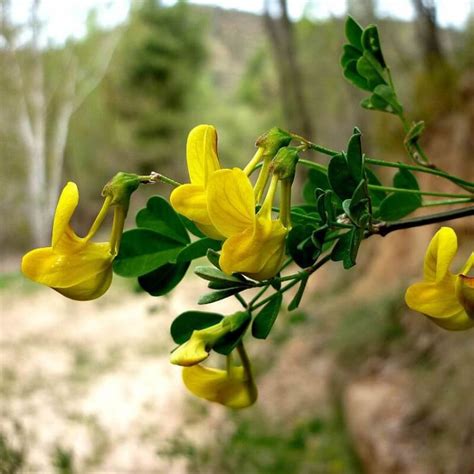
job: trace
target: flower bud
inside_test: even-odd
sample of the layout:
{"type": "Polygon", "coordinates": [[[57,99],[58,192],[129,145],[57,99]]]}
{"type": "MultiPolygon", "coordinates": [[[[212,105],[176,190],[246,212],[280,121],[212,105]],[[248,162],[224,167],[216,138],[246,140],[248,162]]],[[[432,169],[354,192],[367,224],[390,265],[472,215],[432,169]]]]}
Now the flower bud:
{"type": "Polygon", "coordinates": [[[287,132],[277,127],[274,127],[259,137],[256,142],[256,146],[263,149],[263,153],[262,158],[273,158],[277,153],[279,149],[286,146],[290,143],[292,139],[291,135],[287,132]]]}
{"type": "Polygon", "coordinates": [[[298,149],[294,147],[284,147],[280,148],[273,161],[273,173],[278,176],[280,180],[288,180],[292,182],[294,178],[297,163],[299,159],[298,149]]]}
{"type": "Polygon", "coordinates": [[[140,179],[138,175],[130,173],[118,172],[104,187],[101,194],[105,197],[108,196],[112,197],[111,205],[117,205],[122,206],[127,210],[129,203],[131,194],[139,187],[140,179]]]}

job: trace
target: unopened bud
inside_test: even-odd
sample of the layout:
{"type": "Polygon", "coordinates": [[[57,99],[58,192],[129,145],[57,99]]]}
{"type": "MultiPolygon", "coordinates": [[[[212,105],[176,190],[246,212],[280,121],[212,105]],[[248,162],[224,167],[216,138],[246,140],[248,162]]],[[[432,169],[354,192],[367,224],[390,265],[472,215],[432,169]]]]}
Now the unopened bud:
{"type": "Polygon", "coordinates": [[[279,149],[288,145],[292,141],[292,136],[287,132],[277,127],[274,127],[259,137],[256,142],[256,146],[263,149],[263,158],[273,158],[277,153],[279,149]]]}
{"type": "Polygon", "coordinates": [[[105,185],[102,191],[102,196],[111,196],[112,198],[111,205],[119,205],[128,208],[131,194],[139,187],[140,179],[138,175],[130,173],[119,172],[105,185]]]}
{"type": "Polygon", "coordinates": [[[298,149],[294,147],[284,147],[280,148],[273,161],[273,173],[277,175],[280,180],[288,180],[292,181],[294,177],[297,163],[299,159],[298,149]]]}

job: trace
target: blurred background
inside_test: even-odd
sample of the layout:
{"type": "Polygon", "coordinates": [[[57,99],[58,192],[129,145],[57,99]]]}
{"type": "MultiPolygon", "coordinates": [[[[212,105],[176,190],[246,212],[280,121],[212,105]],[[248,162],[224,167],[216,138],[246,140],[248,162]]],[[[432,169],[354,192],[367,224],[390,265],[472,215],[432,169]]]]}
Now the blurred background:
{"type": "MultiPolygon", "coordinates": [[[[389,160],[405,160],[401,124],[393,117],[360,109],[361,94],[343,79],[340,66],[345,14],[350,13],[363,25],[376,21],[400,98],[410,119],[425,119],[428,127],[422,142],[433,162],[449,171],[474,180],[474,5],[472,0],[281,0],[251,1],[0,0],[0,342],[0,473],[275,473],[472,474],[474,470],[474,333],[445,333],[405,307],[402,296],[407,285],[420,277],[424,251],[436,227],[409,230],[364,242],[357,267],[345,273],[334,264],[315,276],[298,311],[281,314],[267,342],[249,341],[260,393],[257,405],[238,413],[192,398],[181,384],[180,369],[167,363],[172,344],[167,327],[177,314],[195,305],[206,285],[190,274],[171,295],[157,299],[137,292],[133,281],[116,278],[110,291],[100,300],[78,304],[23,279],[18,268],[23,252],[49,242],[51,220],[60,190],[68,179],[78,183],[82,199],[73,221],[79,233],[86,231],[101,205],[100,189],[118,170],[146,174],[155,170],[179,180],[186,180],[185,143],[188,130],[200,123],[213,123],[219,131],[220,161],[226,166],[244,165],[253,154],[255,138],[276,124],[332,148],[342,150],[355,124],[362,130],[365,153],[389,160]]],[[[462,244],[454,270],[459,269],[472,249],[474,226],[472,219],[452,222],[462,244]]],[[[132,226],[136,210],[153,194],[169,195],[167,185],[154,185],[136,192],[127,225],[132,226]]],[[[432,190],[457,190],[441,180],[424,178],[422,186],[432,190]]],[[[235,307],[228,301],[214,304],[208,309],[230,313],[235,307]]],[[[307,155],[326,164],[324,156],[307,155]]]]}

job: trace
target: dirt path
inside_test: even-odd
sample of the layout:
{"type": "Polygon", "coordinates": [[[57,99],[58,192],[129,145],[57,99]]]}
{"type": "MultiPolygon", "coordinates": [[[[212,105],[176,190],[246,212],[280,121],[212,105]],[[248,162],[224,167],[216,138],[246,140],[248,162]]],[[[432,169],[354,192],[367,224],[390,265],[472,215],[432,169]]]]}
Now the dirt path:
{"type": "MultiPolygon", "coordinates": [[[[153,298],[147,295],[133,293],[123,281],[114,282],[112,290],[100,300],[83,303],[73,302],[46,288],[22,295],[6,290],[0,292],[0,379],[1,413],[0,432],[11,449],[24,450],[25,472],[44,473],[56,472],[53,465],[63,457],[73,460],[75,472],[100,473],[181,473],[186,471],[184,461],[173,461],[158,454],[170,437],[186,430],[185,420],[195,412],[203,410],[203,406],[187,394],[181,382],[179,368],[169,364],[168,357],[172,344],[169,334],[169,326],[174,316],[187,309],[196,308],[195,298],[205,287],[203,282],[190,277],[168,298],[153,298]]],[[[230,312],[236,307],[231,302],[212,305],[212,311],[230,312]]]]}

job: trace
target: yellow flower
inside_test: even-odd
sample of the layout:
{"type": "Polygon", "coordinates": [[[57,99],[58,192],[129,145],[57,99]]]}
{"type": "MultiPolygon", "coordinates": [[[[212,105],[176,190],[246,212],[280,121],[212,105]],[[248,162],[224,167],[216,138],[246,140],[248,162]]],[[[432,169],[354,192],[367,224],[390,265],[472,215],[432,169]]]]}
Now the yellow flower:
{"type": "Polygon", "coordinates": [[[170,360],[172,364],[180,365],[185,367],[195,365],[203,361],[209,356],[209,352],[217,341],[221,337],[231,330],[230,325],[224,323],[225,319],[220,322],[212,326],[199,330],[194,330],[190,338],[176,349],[171,355],[170,360]]]}
{"type": "Polygon", "coordinates": [[[275,175],[273,176],[264,202],[259,212],[255,215],[255,197],[251,182],[244,171],[235,168],[217,171],[213,173],[209,180],[207,189],[208,207],[209,216],[214,227],[227,239],[223,245],[219,263],[223,271],[228,274],[236,272],[244,273],[250,277],[259,280],[271,278],[279,271],[285,254],[285,240],[288,230],[279,220],[272,220],[272,205],[279,178],[275,175]]]}
{"type": "Polygon", "coordinates": [[[28,278],[52,288],[67,297],[76,300],[91,300],[99,297],[106,292],[112,282],[112,262],[118,250],[118,243],[122,230],[126,211],[117,206],[114,218],[114,230],[111,242],[94,243],[90,241],[100,226],[112,202],[112,196],[107,196],[103,206],[88,234],[82,238],[76,234],[70,225],[70,221],[79,201],[79,192],[75,183],[69,182],[64,188],[58,201],[53,224],[51,246],[32,250],[25,255],[22,260],[22,271],[28,278]]]}
{"type": "Polygon", "coordinates": [[[467,275],[474,264],[474,252],[469,258],[460,274],[452,274],[449,269],[457,251],[457,237],[453,229],[443,226],[435,235],[428,246],[424,261],[424,280],[412,285],[407,289],[405,297],[406,302],[409,307],[428,316],[431,320],[444,329],[453,330],[464,330],[474,326],[474,278],[467,275]]]}
{"type": "Polygon", "coordinates": [[[244,368],[240,366],[236,367],[232,367],[229,371],[206,367],[199,365],[193,365],[195,366],[183,368],[182,376],[185,386],[195,395],[201,398],[224,405],[230,408],[245,408],[253,404],[257,398],[257,390],[251,377],[249,378],[244,368]]]}
{"type": "Polygon", "coordinates": [[[222,239],[222,236],[214,227],[209,217],[207,209],[207,190],[209,179],[213,172],[220,169],[220,166],[217,154],[217,133],[214,127],[210,125],[199,125],[192,129],[188,136],[186,152],[187,165],[191,183],[181,185],[174,189],[170,196],[170,201],[174,209],[179,213],[196,223],[200,230],[208,236],[215,239],[222,239]]]}

